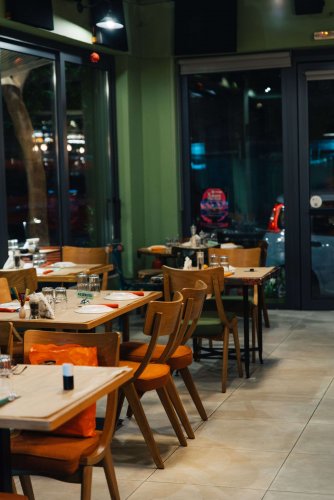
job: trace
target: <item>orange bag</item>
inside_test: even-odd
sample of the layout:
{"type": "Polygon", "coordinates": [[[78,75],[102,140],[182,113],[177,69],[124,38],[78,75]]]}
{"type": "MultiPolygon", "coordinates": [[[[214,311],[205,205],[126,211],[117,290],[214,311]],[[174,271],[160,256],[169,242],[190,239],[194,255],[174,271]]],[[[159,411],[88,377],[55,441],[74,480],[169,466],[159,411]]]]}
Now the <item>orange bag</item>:
{"type": "MultiPolygon", "coordinates": [[[[97,351],[96,347],[84,347],[74,344],[57,345],[51,344],[33,344],[29,353],[29,359],[31,364],[53,364],[60,365],[64,363],[72,363],[73,365],[90,366],[98,366],[97,355],[97,351]]],[[[85,437],[91,437],[95,435],[96,419],[96,405],[95,403],[52,432],[58,435],[67,435],[85,437]]]]}

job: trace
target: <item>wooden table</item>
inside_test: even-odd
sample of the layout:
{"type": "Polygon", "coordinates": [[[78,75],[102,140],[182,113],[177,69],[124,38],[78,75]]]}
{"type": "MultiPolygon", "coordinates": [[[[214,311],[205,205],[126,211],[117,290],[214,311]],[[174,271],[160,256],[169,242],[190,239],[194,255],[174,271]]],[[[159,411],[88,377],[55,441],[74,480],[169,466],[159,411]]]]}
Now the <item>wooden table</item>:
{"type": "Polygon", "coordinates": [[[42,283],[46,282],[59,283],[77,283],[77,276],[79,273],[94,274],[101,274],[105,275],[104,279],[106,284],[106,278],[108,273],[114,269],[114,264],[77,264],[72,267],[57,267],[53,266],[38,268],[36,269],[38,282],[42,283]]]}
{"type": "Polygon", "coordinates": [[[62,366],[38,365],[28,365],[27,369],[19,376],[13,378],[14,390],[21,397],[0,407],[0,461],[1,465],[0,484],[0,491],[12,492],[11,475],[10,436],[10,428],[38,431],[52,431],[102,397],[116,390],[132,377],[132,370],[127,369],[124,373],[120,368],[74,366],[75,387],[74,391],[63,391],[62,372],[62,366]]]}
{"type": "Polygon", "coordinates": [[[118,301],[103,299],[111,291],[102,291],[99,297],[95,297],[89,302],[92,304],[117,304],[118,308],[110,308],[110,312],[94,314],[83,314],[75,312],[80,304],[80,300],[76,294],[76,290],[67,290],[68,300],[68,306],[66,311],[57,313],[55,319],[48,319],[44,318],[29,320],[29,308],[27,311],[27,318],[23,319],[19,318],[18,312],[11,313],[7,312],[0,312],[0,321],[9,321],[13,322],[14,326],[21,329],[41,329],[45,328],[58,330],[88,331],[93,329],[98,326],[106,324],[123,315],[124,317],[123,341],[129,340],[129,336],[128,313],[147,304],[153,300],[157,300],[162,297],[162,292],[141,292],[142,296],[133,295],[134,299],[118,301]]]}
{"type": "Polygon", "coordinates": [[[235,269],[235,274],[225,277],[225,284],[233,286],[241,286],[243,291],[243,311],[244,333],[244,356],[246,377],[249,378],[250,353],[249,340],[249,287],[258,286],[258,347],[254,349],[258,350],[260,362],[263,363],[262,355],[263,351],[262,324],[262,291],[263,285],[267,280],[275,275],[280,269],[276,267],[263,267],[249,268],[239,267],[235,269]]]}

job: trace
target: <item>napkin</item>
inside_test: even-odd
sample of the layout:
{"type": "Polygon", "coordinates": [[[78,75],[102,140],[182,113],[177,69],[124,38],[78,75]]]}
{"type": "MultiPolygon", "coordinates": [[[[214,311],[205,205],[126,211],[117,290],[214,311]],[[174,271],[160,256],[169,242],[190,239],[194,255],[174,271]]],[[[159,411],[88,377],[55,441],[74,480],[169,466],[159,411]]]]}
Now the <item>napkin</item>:
{"type": "Polygon", "coordinates": [[[190,258],[188,257],[186,257],[184,263],[183,269],[186,270],[192,269],[192,262],[190,258]]]}
{"type": "Polygon", "coordinates": [[[17,308],[13,309],[15,308],[1,307],[0,305],[0,312],[10,312],[10,313],[15,312],[19,309],[17,308]]]}
{"type": "Polygon", "coordinates": [[[46,275],[53,272],[54,271],[50,269],[48,270],[43,271],[43,273],[41,274],[46,275]]]}
{"type": "Polygon", "coordinates": [[[139,296],[143,296],[145,295],[143,291],[132,291],[129,293],[139,296]]]}

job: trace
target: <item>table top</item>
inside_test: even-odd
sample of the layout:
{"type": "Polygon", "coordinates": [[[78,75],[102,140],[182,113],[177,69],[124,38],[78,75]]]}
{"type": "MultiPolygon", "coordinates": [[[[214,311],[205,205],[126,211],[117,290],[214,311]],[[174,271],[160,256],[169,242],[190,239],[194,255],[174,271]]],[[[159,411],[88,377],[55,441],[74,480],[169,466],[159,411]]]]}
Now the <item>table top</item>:
{"type": "MultiPolygon", "coordinates": [[[[80,304],[80,300],[76,294],[76,290],[67,290],[68,302],[67,310],[57,313],[55,319],[50,319],[44,318],[29,320],[29,308],[27,311],[27,318],[19,319],[19,312],[0,312],[0,321],[11,321],[17,328],[33,328],[40,329],[44,328],[78,330],[90,330],[140,307],[147,304],[153,300],[157,300],[162,297],[162,292],[156,291],[141,292],[143,296],[138,296],[133,293],[133,299],[123,300],[110,300],[103,298],[107,295],[112,292],[107,290],[101,292],[99,296],[92,299],[89,304],[114,304],[118,306],[117,308],[110,308],[110,312],[84,314],[75,312],[80,304]]],[[[117,291],[117,293],[132,293],[128,292],[117,291]]]]}
{"type": "Polygon", "coordinates": [[[36,269],[38,282],[66,282],[70,283],[77,282],[77,275],[83,272],[89,274],[95,273],[100,274],[111,271],[115,268],[113,264],[77,264],[70,267],[53,266],[49,266],[36,269]]]}
{"type": "Polygon", "coordinates": [[[0,428],[10,428],[45,431],[53,430],[102,397],[118,388],[132,377],[132,370],[113,367],[100,367],[74,366],[74,389],[70,391],[63,391],[63,385],[62,366],[50,365],[27,365],[27,369],[21,374],[13,378],[14,391],[20,398],[0,406],[0,428]]]}
{"type": "Polygon", "coordinates": [[[252,268],[246,267],[237,267],[232,275],[224,277],[226,284],[250,285],[252,286],[257,285],[261,285],[265,281],[274,275],[280,270],[276,267],[256,267],[252,268]]]}

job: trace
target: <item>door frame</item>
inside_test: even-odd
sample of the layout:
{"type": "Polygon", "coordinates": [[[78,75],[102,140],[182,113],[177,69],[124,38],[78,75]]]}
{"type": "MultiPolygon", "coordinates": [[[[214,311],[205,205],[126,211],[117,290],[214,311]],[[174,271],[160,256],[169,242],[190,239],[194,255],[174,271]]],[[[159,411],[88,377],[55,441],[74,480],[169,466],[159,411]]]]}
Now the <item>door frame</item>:
{"type": "Polygon", "coordinates": [[[308,80],[306,74],[307,71],[322,71],[334,73],[334,60],[331,62],[314,61],[311,63],[302,63],[298,65],[297,77],[298,83],[298,97],[297,101],[299,122],[298,133],[299,161],[299,173],[300,181],[299,185],[300,201],[300,255],[303,268],[300,279],[301,291],[301,309],[307,309],[326,310],[333,309],[334,305],[334,298],[328,298],[322,297],[316,298],[312,298],[311,278],[312,265],[310,215],[320,214],[319,209],[313,209],[309,207],[310,189],[309,152],[309,129],[308,106],[308,80]]]}

